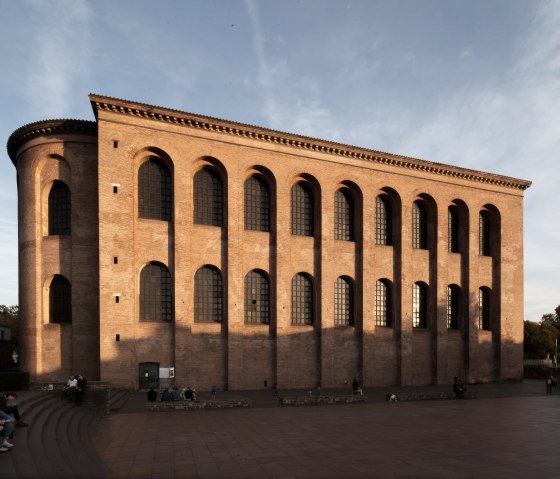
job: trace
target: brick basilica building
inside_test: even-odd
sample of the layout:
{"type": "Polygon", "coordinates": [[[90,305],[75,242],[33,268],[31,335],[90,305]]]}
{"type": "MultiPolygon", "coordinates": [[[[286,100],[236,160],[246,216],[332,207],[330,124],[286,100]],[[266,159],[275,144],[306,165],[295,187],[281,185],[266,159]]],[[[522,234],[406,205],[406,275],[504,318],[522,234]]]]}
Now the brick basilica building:
{"type": "Polygon", "coordinates": [[[19,209],[19,295],[22,367],[37,382],[64,381],[71,373],[82,373],[91,380],[109,381],[113,386],[136,389],[173,381],[183,387],[230,389],[343,387],[356,378],[365,386],[451,384],[455,375],[468,382],[523,378],[523,191],[531,185],[528,181],[420,160],[169,109],[91,94],[89,98],[97,121],[44,120],[18,128],[8,139],[8,153],[17,170],[19,209]]]}

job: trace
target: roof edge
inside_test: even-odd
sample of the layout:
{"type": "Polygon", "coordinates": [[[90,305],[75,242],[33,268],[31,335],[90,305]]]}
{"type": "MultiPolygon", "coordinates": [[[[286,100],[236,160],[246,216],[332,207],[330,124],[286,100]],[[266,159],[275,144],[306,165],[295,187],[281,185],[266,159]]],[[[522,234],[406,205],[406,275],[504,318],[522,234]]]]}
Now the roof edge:
{"type": "Polygon", "coordinates": [[[437,174],[521,190],[525,190],[531,186],[531,181],[524,180],[491,173],[468,169],[375,150],[299,135],[188,112],[131,101],[90,93],[89,98],[96,117],[100,110],[174,124],[185,127],[201,129],[273,143],[281,144],[295,148],[326,153],[366,161],[437,174]]]}
{"type": "Polygon", "coordinates": [[[34,122],[27,124],[15,130],[8,139],[6,147],[11,160],[15,165],[17,151],[23,144],[32,139],[41,136],[46,136],[64,133],[92,135],[97,135],[97,121],[70,119],[51,119],[34,122]]]}

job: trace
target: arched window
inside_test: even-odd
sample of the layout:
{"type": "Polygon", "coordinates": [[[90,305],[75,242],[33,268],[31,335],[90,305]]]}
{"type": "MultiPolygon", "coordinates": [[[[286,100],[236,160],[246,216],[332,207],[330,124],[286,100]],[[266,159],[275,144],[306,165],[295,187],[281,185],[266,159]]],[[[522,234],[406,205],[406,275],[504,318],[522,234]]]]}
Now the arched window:
{"type": "Polygon", "coordinates": [[[71,323],[72,317],[71,284],[63,275],[55,275],[51,282],[49,290],[49,323],[71,323]]]}
{"type": "Polygon", "coordinates": [[[427,249],[427,214],[425,205],[419,201],[413,202],[412,221],[412,240],[413,248],[420,249],[427,249]]]}
{"type": "Polygon", "coordinates": [[[301,183],[296,183],[291,190],[291,202],[292,224],[292,235],[313,236],[314,232],[314,199],[312,191],[308,187],[301,183]]]}
{"type": "Polygon", "coordinates": [[[313,286],[310,278],[303,274],[296,274],[292,279],[292,324],[313,324],[313,286]]]}
{"type": "Polygon", "coordinates": [[[223,226],[223,209],[224,205],[222,180],[217,174],[209,169],[205,168],[197,172],[194,177],[194,223],[198,224],[216,226],[220,227],[223,226]]]}
{"type": "Polygon", "coordinates": [[[245,181],[244,190],[245,207],[244,209],[245,229],[252,230],[270,232],[270,195],[268,186],[262,179],[252,176],[245,181]]]}
{"type": "Polygon", "coordinates": [[[447,329],[459,329],[460,308],[461,304],[460,302],[461,298],[460,289],[457,285],[449,285],[447,289],[447,329]]]}
{"type": "Polygon", "coordinates": [[[222,322],[224,309],[223,302],[223,288],[221,275],[215,267],[205,266],[196,271],[195,275],[194,296],[194,318],[196,322],[222,322]]]}
{"type": "Polygon", "coordinates": [[[141,165],[138,172],[138,212],[140,218],[155,219],[167,221],[172,221],[172,186],[171,175],[168,169],[161,162],[154,158],[150,158],[141,165]]]}
{"type": "Polygon", "coordinates": [[[342,277],[338,277],[335,283],[335,296],[334,325],[343,325],[352,326],[354,323],[354,297],[352,284],[349,280],[342,277]]]}
{"type": "Polygon", "coordinates": [[[342,190],[337,190],[335,193],[335,219],[334,217],[335,222],[334,226],[335,230],[335,239],[338,240],[354,241],[355,236],[354,233],[354,203],[351,195],[348,191],[342,190]]]}
{"type": "Polygon", "coordinates": [[[150,263],[143,268],[140,275],[140,321],[172,321],[173,313],[173,303],[171,277],[169,270],[163,265],[158,263],[150,263]]]}
{"type": "Polygon", "coordinates": [[[490,304],[490,294],[488,288],[479,288],[479,329],[486,330],[490,330],[491,328],[490,313],[491,309],[490,304]]]}
{"type": "Polygon", "coordinates": [[[269,283],[267,277],[261,272],[253,270],[246,275],[244,283],[245,295],[245,322],[250,323],[270,323],[270,302],[269,283]]]}
{"type": "Polygon", "coordinates": [[[392,326],[392,313],[391,288],[389,283],[385,280],[377,280],[375,287],[375,326],[390,327],[392,326]]]}
{"type": "Polygon", "coordinates": [[[376,225],[375,238],[376,244],[383,245],[392,245],[392,211],[391,204],[387,197],[381,196],[376,196],[376,225]]]}
{"type": "Polygon", "coordinates": [[[71,196],[70,191],[67,185],[61,181],[55,181],[51,188],[48,198],[48,235],[71,235],[71,196]]]}
{"type": "Polygon", "coordinates": [[[479,215],[479,254],[482,256],[491,256],[490,247],[490,219],[488,213],[485,211],[481,211],[479,215]]]}
{"type": "Polygon", "coordinates": [[[448,207],[448,251],[454,253],[459,253],[459,231],[460,227],[459,220],[459,215],[454,207],[448,207]]]}
{"type": "Polygon", "coordinates": [[[427,295],[426,288],[423,284],[419,283],[415,283],[413,286],[413,328],[427,328],[427,295]]]}

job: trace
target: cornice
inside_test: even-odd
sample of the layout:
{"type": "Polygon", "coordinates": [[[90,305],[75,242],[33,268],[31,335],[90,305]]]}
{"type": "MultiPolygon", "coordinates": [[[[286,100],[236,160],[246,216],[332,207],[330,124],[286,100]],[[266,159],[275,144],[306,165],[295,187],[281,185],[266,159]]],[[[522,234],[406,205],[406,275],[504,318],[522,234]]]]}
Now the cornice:
{"type": "Polygon", "coordinates": [[[89,94],[89,98],[96,117],[99,110],[131,116],[192,128],[211,131],[269,143],[274,143],[300,149],[387,165],[472,181],[521,190],[525,190],[531,185],[530,181],[522,180],[505,176],[436,163],[414,158],[377,151],[348,145],[264,128],[172,109],[93,94],[89,94]]]}
{"type": "Polygon", "coordinates": [[[31,123],[23,126],[14,131],[10,136],[7,142],[8,155],[15,165],[16,153],[21,146],[28,141],[37,137],[59,134],[76,134],[97,136],[97,122],[93,121],[69,119],[54,119],[52,120],[45,120],[31,123]]]}

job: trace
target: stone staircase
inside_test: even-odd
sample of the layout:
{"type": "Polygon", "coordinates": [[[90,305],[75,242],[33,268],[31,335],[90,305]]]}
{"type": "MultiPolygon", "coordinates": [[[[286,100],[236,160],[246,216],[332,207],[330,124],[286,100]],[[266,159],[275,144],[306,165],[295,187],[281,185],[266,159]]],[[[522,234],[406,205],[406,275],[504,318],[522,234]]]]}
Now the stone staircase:
{"type": "Polygon", "coordinates": [[[61,391],[53,391],[30,391],[25,393],[25,398],[18,400],[18,406],[28,427],[14,429],[14,447],[8,452],[0,454],[0,475],[1,479],[52,478],[96,478],[107,477],[110,471],[97,454],[94,444],[94,438],[102,436],[99,429],[107,409],[114,411],[120,409],[131,396],[129,391],[112,390],[109,407],[100,400],[100,394],[87,396],[80,407],[76,406],[61,398],[61,391]]]}

